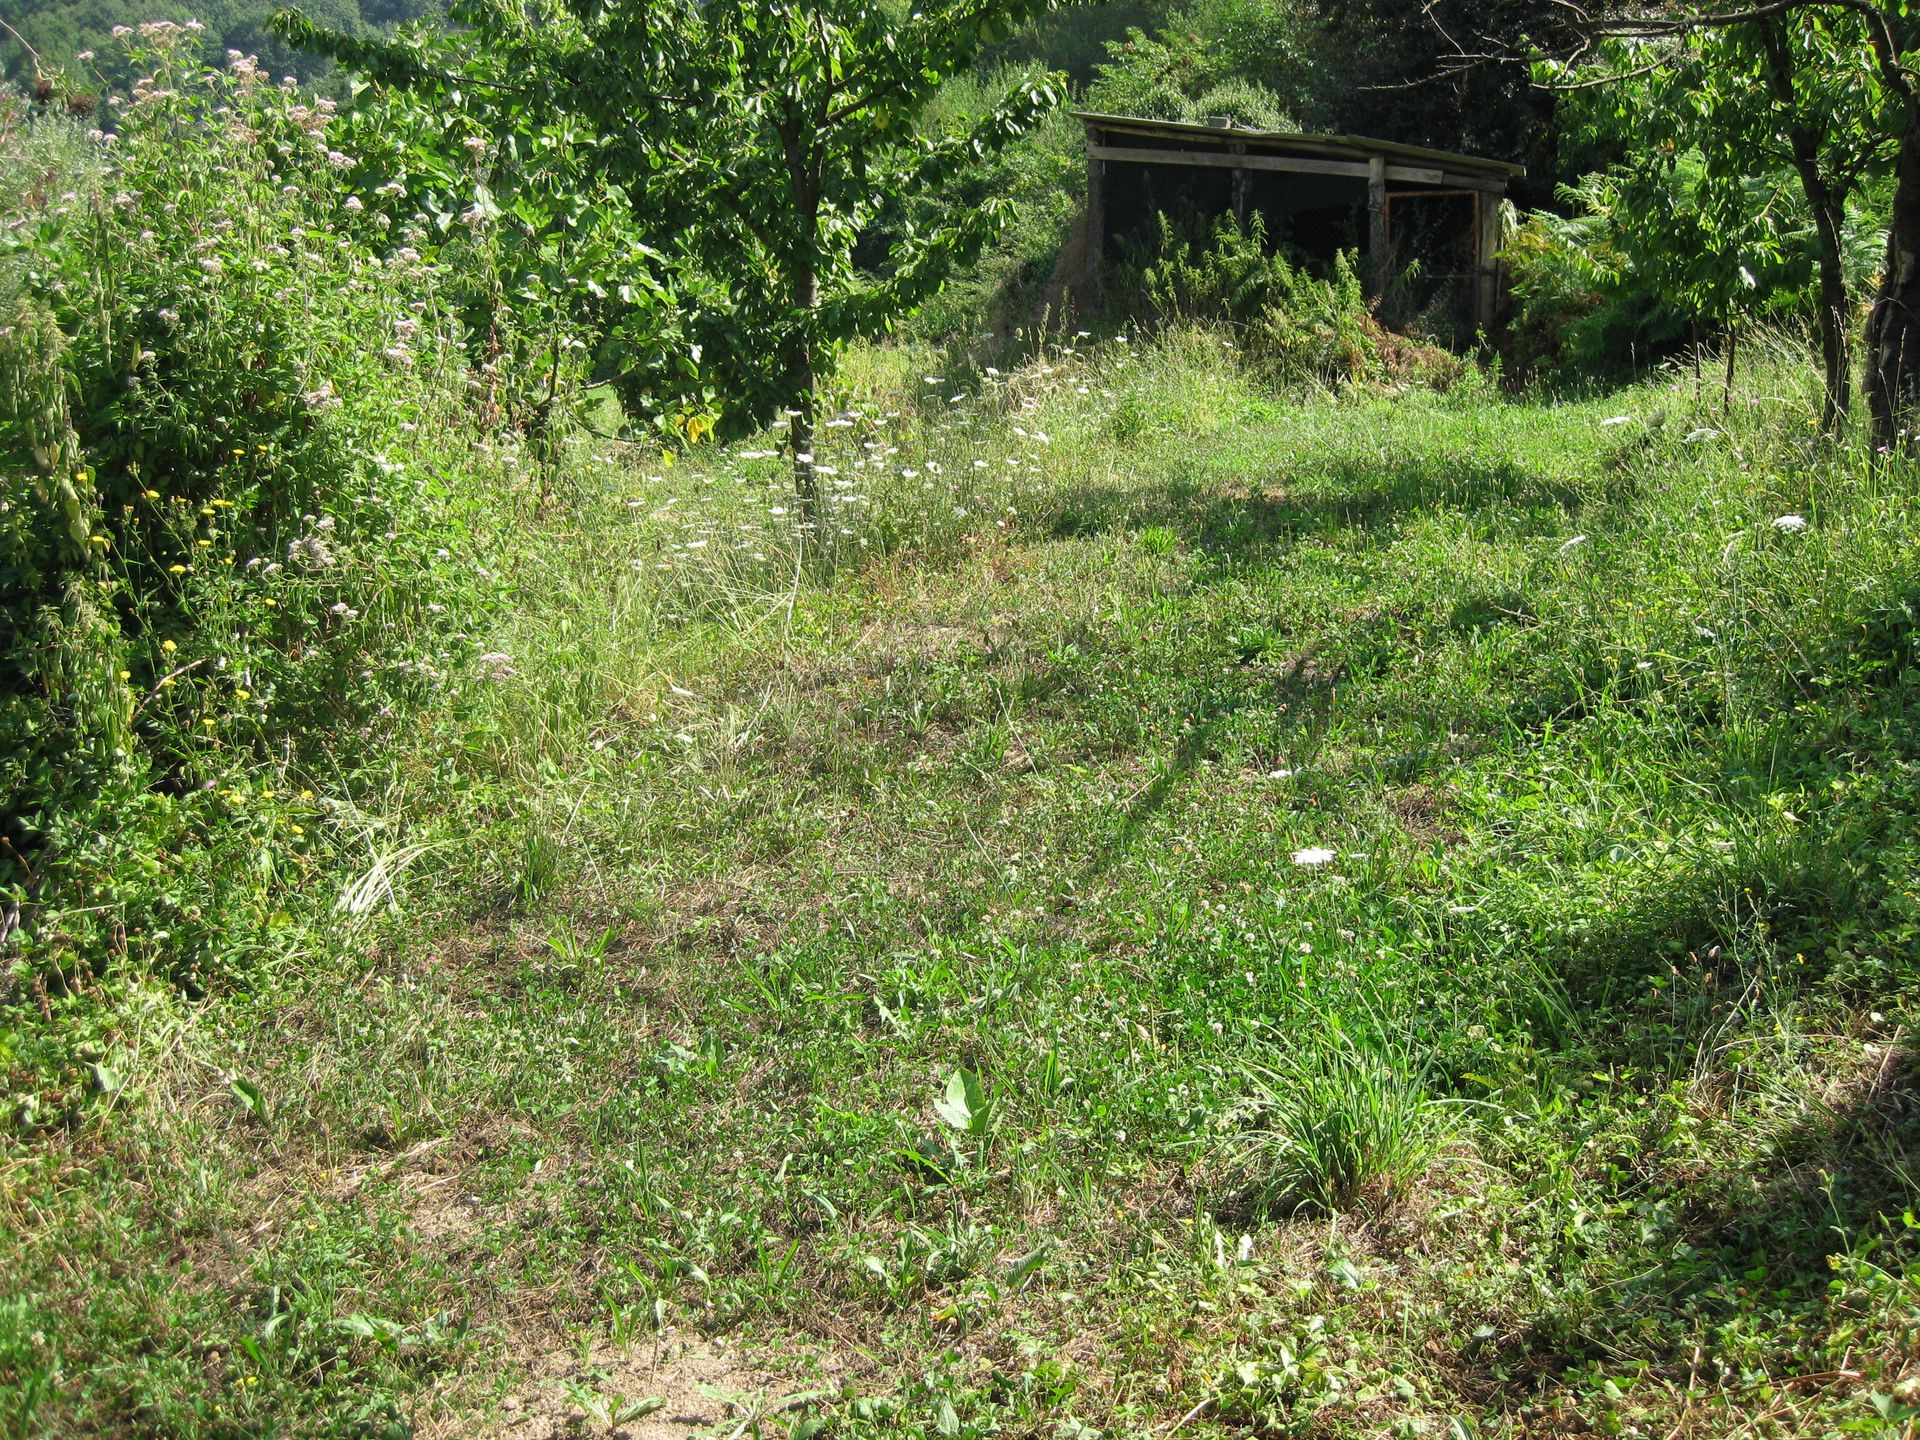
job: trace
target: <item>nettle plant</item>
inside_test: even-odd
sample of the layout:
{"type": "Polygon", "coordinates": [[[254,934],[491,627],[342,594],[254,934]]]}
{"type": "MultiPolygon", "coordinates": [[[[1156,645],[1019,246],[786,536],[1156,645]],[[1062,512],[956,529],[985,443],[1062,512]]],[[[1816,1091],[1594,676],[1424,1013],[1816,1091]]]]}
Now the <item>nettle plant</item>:
{"type": "Polygon", "coordinates": [[[330,141],[333,117],[236,54],[223,72],[201,67],[191,28],[158,21],[122,35],[142,76],[129,97],[112,96],[83,172],[37,193],[6,197],[0,232],[0,389],[0,691],[0,893],[20,910],[8,942],[35,983],[103,970],[125,953],[192,981],[235,966],[309,868],[319,826],[300,774],[322,746],[340,764],[402,699],[442,680],[442,619],[489,604],[491,580],[456,561],[477,547],[484,502],[450,483],[466,374],[434,272],[405,234],[384,232],[343,180],[353,162],[330,141]]]}
{"type": "Polygon", "coordinates": [[[932,139],[915,133],[919,113],[944,80],[966,68],[980,48],[1048,7],[1050,0],[942,0],[907,10],[870,0],[669,0],[561,0],[551,5],[455,0],[456,34],[415,31],[390,44],[322,31],[295,10],[276,16],[276,30],[296,44],[324,50],[373,82],[363,106],[397,107],[411,118],[377,128],[410,137],[387,154],[400,194],[426,196],[441,213],[507,229],[505,289],[554,319],[555,387],[568,346],[560,322],[571,324],[633,415],[686,437],[740,437],[788,421],[802,511],[810,516],[819,496],[811,459],[819,390],[842,343],[889,333],[1009,224],[1012,208],[999,196],[972,204],[934,204],[961,170],[1030,130],[1063,94],[1056,76],[1020,80],[965,133],[932,139]],[[489,160],[476,172],[448,141],[489,160]]]}

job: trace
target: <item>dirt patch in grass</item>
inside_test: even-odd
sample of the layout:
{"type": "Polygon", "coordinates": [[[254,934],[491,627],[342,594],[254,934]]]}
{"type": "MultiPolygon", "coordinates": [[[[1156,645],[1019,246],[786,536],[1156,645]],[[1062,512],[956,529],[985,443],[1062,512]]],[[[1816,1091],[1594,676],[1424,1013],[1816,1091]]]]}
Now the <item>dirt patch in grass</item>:
{"type": "Polygon", "coordinates": [[[795,885],[793,876],[772,866],[743,866],[722,876],[688,880],[668,888],[650,904],[644,921],[630,927],[617,945],[609,948],[608,959],[622,961],[630,972],[640,964],[653,966],[649,977],[663,1002],[685,998],[679,993],[686,976],[674,961],[702,955],[715,961],[745,953],[760,953],[775,948],[785,939],[803,902],[812,898],[810,885],[795,885]]]}
{"type": "Polygon", "coordinates": [[[1450,822],[1451,802],[1445,794],[1422,782],[1391,791],[1386,798],[1390,810],[1412,840],[1422,849],[1450,846],[1461,842],[1461,832],[1450,822]]]}
{"type": "Polygon", "coordinates": [[[401,1178],[402,1207],[421,1244],[436,1254],[467,1255],[477,1248],[484,1232],[479,1202],[462,1187],[463,1174],[455,1173],[440,1175],[409,1173],[401,1178]]]}
{"type": "Polygon", "coordinates": [[[992,647],[992,634],[979,628],[892,616],[888,620],[872,622],[863,631],[854,647],[857,655],[867,664],[868,673],[887,673],[911,664],[949,662],[966,654],[992,647]]]}
{"type": "Polygon", "coordinates": [[[727,1341],[671,1334],[624,1349],[602,1341],[588,1351],[549,1348],[558,1336],[529,1337],[513,1358],[520,1375],[495,1408],[490,1421],[478,1429],[459,1432],[495,1440],[537,1440],[602,1431],[587,1418],[595,1396],[616,1414],[625,1402],[648,1401],[651,1413],[613,1425],[610,1433],[631,1440],[684,1440],[696,1434],[722,1433],[751,1416],[762,1419],[797,1413],[808,1401],[836,1388],[843,1365],[832,1357],[762,1354],[727,1341]]]}

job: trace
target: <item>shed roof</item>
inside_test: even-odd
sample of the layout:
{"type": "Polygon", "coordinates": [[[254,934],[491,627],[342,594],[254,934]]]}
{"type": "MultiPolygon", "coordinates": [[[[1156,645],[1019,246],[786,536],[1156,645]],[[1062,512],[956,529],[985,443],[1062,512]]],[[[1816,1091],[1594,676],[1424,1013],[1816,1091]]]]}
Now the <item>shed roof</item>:
{"type": "Polygon", "coordinates": [[[1266,152],[1363,162],[1377,156],[1488,177],[1518,177],[1525,173],[1522,164],[1350,135],[1315,135],[1077,111],[1073,115],[1091,130],[1176,142],[1202,149],[1241,144],[1266,152]]]}

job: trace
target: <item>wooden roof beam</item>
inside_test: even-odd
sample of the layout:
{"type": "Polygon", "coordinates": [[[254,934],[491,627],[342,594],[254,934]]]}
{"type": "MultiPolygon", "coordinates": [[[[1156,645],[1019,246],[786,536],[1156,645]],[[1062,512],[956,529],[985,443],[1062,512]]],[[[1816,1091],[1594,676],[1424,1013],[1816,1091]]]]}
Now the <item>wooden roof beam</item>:
{"type": "MultiPolygon", "coordinates": [[[[1299,156],[1236,154],[1220,151],[1188,150],[1102,145],[1089,146],[1088,158],[1102,161],[1284,173],[1317,174],[1367,181],[1372,171],[1368,162],[1341,161],[1299,156]]],[[[1507,182],[1503,176],[1463,175],[1435,168],[1389,163],[1384,173],[1388,182],[1466,188],[1504,194],[1507,182]]]]}

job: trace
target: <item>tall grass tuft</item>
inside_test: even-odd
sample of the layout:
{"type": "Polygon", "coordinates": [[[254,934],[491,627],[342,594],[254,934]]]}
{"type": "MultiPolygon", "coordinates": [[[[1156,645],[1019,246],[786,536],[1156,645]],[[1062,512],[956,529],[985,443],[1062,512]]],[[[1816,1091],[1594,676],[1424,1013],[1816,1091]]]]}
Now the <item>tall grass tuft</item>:
{"type": "Polygon", "coordinates": [[[1320,1040],[1296,1046],[1272,1061],[1244,1061],[1237,1076],[1243,1092],[1226,1145],[1228,1172],[1261,1210],[1281,1214],[1309,1211],[1335,1215],[1359,1208],[1384,1208],[1397,1201],[1425,1170],[1449,1134],[1449,1105],[1428,1093],[1428,1065],[1407,1043],[1356,1037],[1334,1020],[1320,1040]]]}

